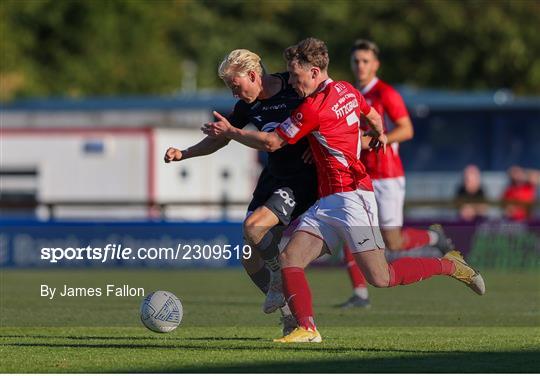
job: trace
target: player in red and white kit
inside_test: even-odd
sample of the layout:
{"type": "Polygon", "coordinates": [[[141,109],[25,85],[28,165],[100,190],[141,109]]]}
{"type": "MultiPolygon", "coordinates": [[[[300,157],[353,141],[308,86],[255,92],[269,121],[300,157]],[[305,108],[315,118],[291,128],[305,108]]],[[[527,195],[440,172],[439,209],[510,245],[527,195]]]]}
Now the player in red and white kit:
{"type": "Polygon", "coordinates": [[[205,124],[203,132],[212,137],[224,136],[260,150],[276,150],[288,144],[293,144],[307,135],[311,147],[317,171],[319,194],[320,198],[302,217],[291,239],[280,256],[284,294],[299,325],[293,332],[275,341],[278,342],[318,342],[322,340],[314,322],[311,293],[303,269],[323,253],[337,251],[343,242],[348,245],[370,284],[377,287],[389,287],[414,283],[436,275],[448,275],[462,281],[479,294],[484,294],[485,290],[483,279],[475,270],[468,266],[458,252],[450,252],[442,258],[402,258],[388,265],[384,253],[384,243],[378,227],[377,206],[371,180],[360,160],[361,140],[360,119],[364,116],[373,128],[374,136],[371,147],[385,146],[386,142],[381,119],[376,110],[369,106],[362,95],[349,83],[341,81],[333,82],[326,73],[329,60],[326,44],[314,38],[308,38],[285,50],[291,84],[304,101],[293,113],[272,132],[260,132],[234,128],[224,117],[218,115],[218,121],[205,124]]]}
{"type": "MultiPolygon", "coordinates": [[[[355,79],[355,87],[362,93],[366,100],[382,117],[385,131],[387,135],[389,147],[385,153],[381,150],[364,150],[361,155],[361,160],[372,180],[378,208],[379,225],[387,250],[394,251],[405,251],[429,245],[437,247],[443,255],[452,249],[452,244],[446,236],[440,225],[432,225],[429,229],[403,228],[403,209],[405,194],[405,180],[404,171],[399,154],[399,143],[409,140],[413,137],[413,126],[403,99],[395,89],[377,77],[377,72],[380,65],[379,58],[379,47],[374,43],[367,40],[357,40],[351,48],[351,66],[355,79]],[[389,131],[387,124],[388,120],[392,122],[394,128],[389,131]]],[[[355,262],[349,249],[344,247],[343,252],[348,272],[353,288],[353,295],[344,303],[339,306],[343,308],[358,307],[369,307],[369,297],[365,278],[355,262]]],[[[368,126],[365,122],[361,122],[362,131],[369,131],[368,126]]]]}

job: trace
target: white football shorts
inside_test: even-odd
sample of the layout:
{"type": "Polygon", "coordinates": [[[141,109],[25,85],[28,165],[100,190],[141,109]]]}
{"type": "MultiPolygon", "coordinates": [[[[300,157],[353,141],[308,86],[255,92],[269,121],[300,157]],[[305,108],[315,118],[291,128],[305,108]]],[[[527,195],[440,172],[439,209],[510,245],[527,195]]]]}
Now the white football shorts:
{"type": "Polygon", "coordinates": [[[403,210],[405,195],[405,177],[399,177],[395,178],[373,179],[372,182],[378,209],[378,218],[380,227],[384,229],[389,228],[403,227],[403,210]]]}
{"type": "Polygon", "coordinates": [[[349,192],[336,193],[320,199],[301,216],[300,222],[295,231],[304,231],[320,238],[325,242],[330,252],[339,252],[345,243],[353,253],[377,249],[384,249],[385,247],[378,225],[377,205],[374,192],[362,190],[357,190],[349,192]]]}

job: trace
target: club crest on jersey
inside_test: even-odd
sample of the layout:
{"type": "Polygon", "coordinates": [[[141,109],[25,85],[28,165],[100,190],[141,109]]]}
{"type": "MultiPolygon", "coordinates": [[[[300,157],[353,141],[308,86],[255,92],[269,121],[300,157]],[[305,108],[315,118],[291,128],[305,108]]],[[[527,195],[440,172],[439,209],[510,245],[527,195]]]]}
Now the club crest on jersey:
{"type": "Polygon", "coordinates": [[[334,87],[338,94],[341,94],[345,89],[346,91],[346,87],[343,83],[339,83],[339,82],[335,84],[334,87]]]}
{"type": "Polygon", "coordinates": [[[294,138],[298,133],[300,129],[295,125],[294,125],[289,117],[285,121],[280,124],[280,129],[290,138],[294,138]]]}

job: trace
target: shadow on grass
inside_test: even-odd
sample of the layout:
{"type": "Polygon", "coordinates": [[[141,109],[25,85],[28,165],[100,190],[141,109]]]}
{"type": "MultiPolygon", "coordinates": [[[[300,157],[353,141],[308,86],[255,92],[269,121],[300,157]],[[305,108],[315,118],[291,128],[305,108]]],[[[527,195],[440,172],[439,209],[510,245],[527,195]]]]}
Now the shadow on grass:
{"type": "Polygon", "coordinates": [[[61,336],[53,335],[0,335],[0,339],[5,338],[28,339],[53,339],[84,340],[154,340],[179,341],[183,340],[196,341],[257,341],[259,342],[265,339],[261,337],[226,337],[218,336],[196,337],[160,337],[159,334],[155,336],[75,336],[65,335],[61,336]]]}
{"type": "MultiPolygon", "coordinates": [[[[493,352],[457,353],[451,352],[441,353],[423,354],[416,351],[409,351],[410,355],[399,355],[392,357],[383,357],[363,358],[343,360],[315,360],[291,362],[262,362],[254,364],[235,364],[223,366],[168,366],[140,369],[136,372],[161,373],[315,373],[538,373],[540,369],[538,361],[540,352],[493,352]]],[[[132,372],[136,370],[127,368],[113,370],[113,372],[132,372]]],[[[372,351],[374,350],[359,349],[359,351],[372,351]]],[[[387,352],[395,352],[391,349],[387,352]]]]}
{"type": "MultiPolygon", "coordinates": [[[[171,339],[185,342],[163,344],[149,343],[27,343],[16,342],[0,344],[1,346],[28,347],[43,347],[53,349],[65,348],[78,349],[127,349],[134,350],[157,349],[217,351],[222,350],[228,351],[243,350],[253,351],[270,350],[280,353],[294,352],[299,354],[308,353],[323,356],[330,354],[349,357],[350,359],[331,359],[307,360],[280,362],[255,362],[238,359],[226,365],[203,365],[199,366],[176,364],[164,364],[158,367],[153,365],[133,369],[128,367],[102,370],[108,372],[130,373],[134,372],[157,373],[171,372],[178,373],[337,373],[414,373],[440,372],[445,373],[499,373],[503,372],[522,373],[540,373],[540,351],[506,352],[489,352],[410,350],[393,348],[359,347],[342,346],[329,348],[318,344],[293,344],[289,345],[266,343],[256,346],[239,344],[225,347],[221,344],[209,344],[185,343],[186,338],[171,339]]],[[[111,339],[111,337],[87,337],[93,339],[111,339]]],[[[156,339],[153,337],[133,337],[137,339],[156,339]]],[[[36,336],[51,338],[63,338],[54,336],[36,336]]],[[[206,337],[207,340],[215,339],[220,337],[206,337]]],[[[76,340],[85,337],[71,337],[76,340]]],[[[126,337],[118,337],[118,339],[129,339],[126,337]]],[[[248,340],[256,339],[249,336],[248,340]]]]}
{"type": "MultiPolygon", "coordinates": [[[[256,340],[259,345],[228,345],[224,348],[222,344],[218,343],[212,344],[208,343],[202,344],[190,343],[186,343],[186,340],[198,341],[221,340],[222,338],[218,337],[192,338],[172,338],[165,343],[62,343],[12,342],[0,343],[0,346],[29,347],[75,348],[86,348],[105,349],[109,348],[130,350],[145,349],[157,349],[218,350],[271,350],[279,352],[295,352],[297,351],[319,353],[341,353],[354,351],[358,352],[373,353],[394,353],[417,354],[443,354],[466,355],[472,353],[468,351],[423,350],[411,350],[395,348],[389,348],[338,346],[326,347],[324,345],[312,344],[292,344],[286,345],[273,343],[268,340],[261,342],[261,338],[256,338],[250,337],[246,339],[250,341],[256,340]]],[[[113,339],[110,337],[66,337],[72,339],[83,339],[87,338],[96,339],[113,339]]],[[[244,340],[241,338],[228,338],[222,337],[224,341],[237,340],[244,340]]],[[[155,339],[155,337],[133,337],[137,339],[155,339]]],[[[129,337],[116,337],[119,339],[129,339],[129,337]]],[[[67,338],[65,337],[47,337],[50,338],[67,338]]],[[[536,353],[540,356],[540,352],[536,353]]]]}
{"type": "Polygon", "coordinates": [[[307,344],[297,344],[292,346],[273,343],[268,341],[256,346],[250,345],[228,345],[225,347],[221,344],[217,343],[213,344],[205,343],[206,344],[185,343],[185,339],[179,338],[177,339],[183,342],[164,344],[146,343],[66,343],[10,342],[0,343],[0,346],[27,347],[71,348],[110,349],[116,349],[135,350],[139,349],[200,350],[224,350],[228,351],[235,350],[271,350],[279,352],[298,352],[296,351],[319,353],[338,353],[349,352],[352,350],[360,352],[371,352],[408,353],[424,353],[429,354],[441,352],[439,351],[417,350],[409,350],[389,348],[385,349],[361,347],[323,347],[319,345],[307,344]]]}

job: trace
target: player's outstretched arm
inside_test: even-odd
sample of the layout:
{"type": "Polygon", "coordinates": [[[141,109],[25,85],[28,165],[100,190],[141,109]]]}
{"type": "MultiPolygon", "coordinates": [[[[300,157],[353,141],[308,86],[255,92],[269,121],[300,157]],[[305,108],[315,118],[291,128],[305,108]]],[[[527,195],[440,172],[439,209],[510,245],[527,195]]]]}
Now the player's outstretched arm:
{"type": "Polygon", "coordinates": [[[281,138],[277,132],[269,132],[251,131],[238,129],[234,128],[233,132],[231,133],[229,137],[234,140],[245,145],[258,150],[269,152],[274,152],[282,147],[288,143],[281,138]]]}
{"type": "Polygon", "coordinates": [[[203,126],[202,131],[210,137],[221,137],[223,136],[229,139],[232,139],[249,147],[259,150],[270,152],[272,152],[282,147],[288,143],[275,132],[265,132],[244,130],[233,127],[226,118],[214,110],[214,115],[219,121],[207,123],[203,126]]]}
{"type": "Polygon", "coordinates": [[[228,144],[230,140],[224,137],[214,138],[210,137],[206,137],[198,143],[184,150],[180,150],[172,147],[168,148],[165,154],[164,159],[165,163],[169,163],[175,161],[179,161],[187,159],[211,154],[222,148],[228,144]]]}

